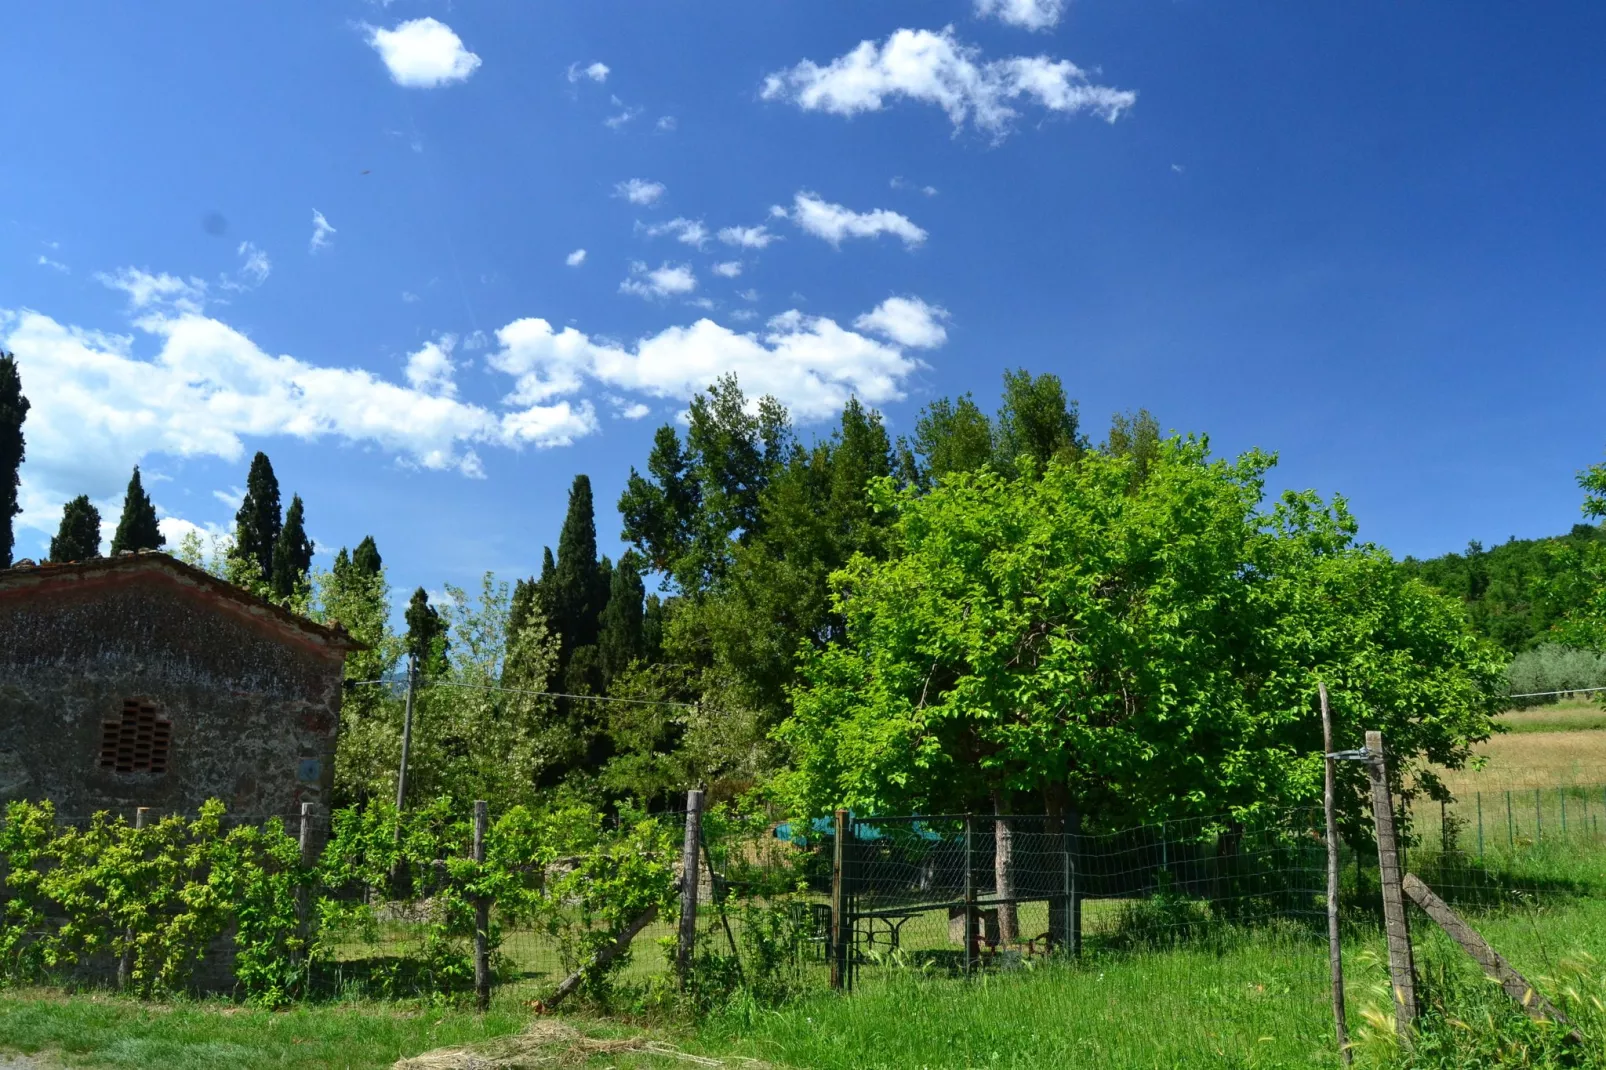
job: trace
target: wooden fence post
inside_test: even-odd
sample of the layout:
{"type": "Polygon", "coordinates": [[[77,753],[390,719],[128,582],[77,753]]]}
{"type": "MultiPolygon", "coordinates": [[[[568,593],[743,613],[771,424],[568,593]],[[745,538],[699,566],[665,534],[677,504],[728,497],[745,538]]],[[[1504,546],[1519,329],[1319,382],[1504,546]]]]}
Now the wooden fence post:
{"type": "Polygon", "coordinates": [[[967,813],[964,820],[964,863],[963,880],[964,914],[963,934],[964,942],[964,969],[967,974],[973,971],[977,964],[977,890],[975,886],[973,867],[973,819],[971,814],[967,813]]]}
{"type": "MultiPolygon", "coordinates": [[[[313,803],[303,802],[301,806],[298,842],[301,866],[304,872],[311,869],[316,860],[313,832],[313,803]]],[[[310,898],[310,887],[304,880],[297,883],[296,896],[299,934],[303,942],[303,949],[310,936],[311,921],[310,898]]]]}
{"type": "MultiPolygon", "coordinates": [[[[117,972],[117,983],[119,990],[127,987],[132,965],[132,944],[134,933],[131,926],[124,930],[124,948],[119,960],[117,972]]],[[[148,822],[149,808],[139,807],[135,809],[134,830],[143,830],[148,822]]]]}
{"type": "Polygon", "coordinates": [[[1332,722],[1327,689],[1324,682],[1319,682],[1318,687],[1323,727],[1323,743],[1325,759],[1324,800],[1325,834],[1327,842],[1327,911],[1333,1010],[1336,1035],[1341,1056],[1347,1066],[1353,1062],[1347,1027],[1339,916],[1340,866],[1338,833],[1336,818],[1336,760],[1331,756],[1334,752],[1332,722]]]}
{"type": "MultiPolygon", "coordinates": [[[[482,1012],[489,1007],[491,982],[488,948],[489,910],[491,900],[483,894],[475,898],[475,921],[474,958],[476,1001],[477,1006],[482,1012]]],[[[477,800],[474,805],[474,825],[472,847],[472,860],[482,868],[485,861],[485,838],[488,822],[488,809],[486,800],[477,800]]]]}
{"type": "Polygon", "coordinates": [[[701,820],[703,804],[703,792],[698,789],[688,790],[682,857],[681,897],[676,966],[679,982],[682,986],[686,983],[693,960],[695,946],[699,887],[698,863],[701,840],[701,820]]]}
{"type": "Polygon", "coordinates": [[[1379,856],[1379,866],[1391,981],[1394,995],[1396,1024],[1401,1041],[1409,1042],[1417,1014],[1413,953],[1409,933],[1392,801],[1388,783],[1386,759],[1381,731],[1367,731],[1365,745],[1371,756],[1367,764],[1371,785],[1373,812],[1379,856]]]}
{"type": "Polygon", "coordinates": [[[851,938],[851,925],[846,916],[848,891],[844,872],[847,861],[846,839],[849,834],[849,815],[846,809],[837,809],[834,814],[835,834],[833,861],[831,913],[831,944],[830,987],[841,990],[847,982],[847,971],[851,938]]]}

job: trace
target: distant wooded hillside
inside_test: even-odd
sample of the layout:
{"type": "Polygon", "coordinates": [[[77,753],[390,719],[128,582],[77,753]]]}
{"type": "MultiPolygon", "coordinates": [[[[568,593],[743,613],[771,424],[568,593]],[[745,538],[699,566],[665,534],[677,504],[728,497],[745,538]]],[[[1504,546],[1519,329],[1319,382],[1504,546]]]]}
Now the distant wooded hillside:
{"type": "Polygon", "coordinates": [[[1597,525],[1577,524],[1568,534],[1543,539],[1511,540],[1487,550],[1474,540],[1466,551],[1424,560],[1406,557],[1400,567],[1448,595],[1462,599],[1468,605],[1474,630],[1514,654],[1544,643],[1552,627],[1570,612],[1588,588],[1570,580],[1590,547],[1606,541],[1606,531],[1597,525]]]}

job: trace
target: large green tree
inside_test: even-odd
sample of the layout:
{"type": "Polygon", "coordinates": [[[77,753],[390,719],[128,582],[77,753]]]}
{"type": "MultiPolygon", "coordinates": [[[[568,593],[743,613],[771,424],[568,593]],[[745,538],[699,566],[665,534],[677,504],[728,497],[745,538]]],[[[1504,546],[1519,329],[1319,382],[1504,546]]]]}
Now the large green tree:
{"type": "Polygon", "coordinates": [[[383,567],[383,561],[373,536],[369,535],[364,537],[351,554],[350,560],[353,566],[362,573],[371,576],[377,576],[381,574],[383,567]]]}
{"type": "MultiPolygon", "coordinates": [[[[1385,731],[1402,789],[1441,792],[1429,763],[1456,767],[1489,732],[1500,689],[1500,659],[1468,631],[1461,607],[1400,573],[1386,553],[1358,541],[1344,503],[1291,492],[1266,508],[1263,483],[1272,458],[1254,451],[1233,462],[1212,458],[1201,439],[1171,439],[1158,446],[1140,482],[1133,480],[1134,455],[1093,452],[1051,459],[1038,480],[1011,479],[987,469],[948,480],[927,495],[878,483],[877,502],[895,516],[895,552],[883,561],[861,555],[839,573],[835,585],[848,640],[808,655],[792,716],[780,731],[795,762],[782,793],[802,813],[849,805],[865,812],[952,812],[997,801],[1113,823],[1255,810],[1319,796],[1322,764],[1315,684],[1324,680],[1333,692],[1339,746],[1359,746],[1365,728],[1385,731]]],[[[1346,771],[1346,812],[1357,831],[1362,792],[1356,771],[1346,771]]]]}
{"type": "Polygon", "coordinates": [[[101,518],[97,508],[91,502],[86,494],[66,502],[57,535],[50,542],[50,560],[57,563],[87,560],[100,556],[101,518]]]}
{"type": "Polygon", "coordinates": [[[604,688],[646,654],[644,629],[645,591],[635,553],[627,552],[612,572],[609,597],[600,622],[598,645],[604,688]]]}
{"type": "Polygon", "coordinates": [[[23,395],[19,369],[14,355],[0,351],[0,568],[8,568],[12,564],[14,545],[14,519],[21,511],[18,501],[21,465],[25,458],[26,447],[23,425],[30,407],[28,399],[23,395]]]}
{"type": "Polygon", "coordinates": [[[160,531],[155,507],[142,485],[140,470],[136,464],[126,490],[121,516],[112,540],[110,552],[114,556],[123,552],[162,548],[166,541],[160,531]]]}
{"type": "Polygon", "coordinates": [[[307,583],[315,548],[305,529],[303,501],[295,494],[285,516],[282,530],[274,544],[270,585],[273,595],[281,600],[290,598],[307,583]]]}
{"type": "Polygon", "coordinates": [[[338,623],[364,647],[347,652],[344,677],[350,684],[341,703],[341,732],[335,772],[337,801],[343,804],[373,797],[394,798],[394,780],[399,754],[401,704],[389,690],[375,684],[393,673],[402,655],[404,641],[392,631],[388,582],[372,537],[364,539],[354,554],[343,547],[336,554],[332,569],[315,577],[316,599],[312,615],[324,623],[338,623]]]}
{"type": "Polygon", "coordinates": [[[233,555],[244,566],[247,580],[268,584],[272,577],[274,548],[282,528],[280,492],[279,484],[267,454],[259,451],[255,455],[249,470],[245,495],[237,513],[233,555]]]}

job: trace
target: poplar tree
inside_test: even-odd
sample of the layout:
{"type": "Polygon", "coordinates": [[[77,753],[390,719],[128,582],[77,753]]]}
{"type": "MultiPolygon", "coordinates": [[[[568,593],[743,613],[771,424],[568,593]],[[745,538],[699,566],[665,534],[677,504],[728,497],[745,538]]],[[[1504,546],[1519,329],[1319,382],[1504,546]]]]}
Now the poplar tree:
{"type": "Polygon", "coordinates": [[[19,370],[14,355],[0,351],[0,568],[11,567],[14,544],[14,517],[19,514],[18,493],[20,482],[20,467],[25,457],[25,439],[21,429],[31,404],[22,393],[19,370]]]}
{"type": "Polygon", "coordinates": [[[278,482],[268,456],[259,450],[253,459],[248,476],[246,493],[236,517],[236,528],[233,556],[250,566],[256,579],[267,583],[272,577],[274,547],[281,530],[280,494],[278,482]]]}
{"type": "Polygon", "coordinates": [[[142,484],[139,467],[136,465],[128,485],[119,523],[111,543],[110,553],[113,557],[122,552],[161,548],[165,542],[164,536],[160,533],[156,510],[142,484]]]}
{"type": "Polygon", "coordinates": [[[101,517],[98,511],[85,494],[66,502],[57,535],[50,542],[50,559],[54,564],[87,560],[99,557],[101,517]]]}
{"type": "Polygon", "coordinates": [[[304,523],[304,507],[299,495],[294,495],[285,517],[283,528],[274,544],[271,579],[271,588],[276,597],[287,600],[305,580],[310,569],[315,546],[306,534],[304,523]]]}

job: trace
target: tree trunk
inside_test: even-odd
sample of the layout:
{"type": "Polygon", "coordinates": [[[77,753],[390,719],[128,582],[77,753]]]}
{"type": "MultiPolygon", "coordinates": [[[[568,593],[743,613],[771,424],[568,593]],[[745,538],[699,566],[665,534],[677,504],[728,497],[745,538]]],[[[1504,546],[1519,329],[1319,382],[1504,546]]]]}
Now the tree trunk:
{"type": "Polygon", "coordinates": [[[1080,900],[1077,884],[1076,834],[1080,832],[1080,815],[1071,810],[1069,787],[1062,783],[1051,783],[1044,788],[1045,839],[1055,858],[1049,869],[1049,882],[1058,887],[1059,895],[1050,901],[1048,932],[1050,943],[1055,949],[1075,955],[1080,951],[1080,900]]]}
{"type": "MultiPolygon", "coordinates": [[[[995,893],[999,899],[1008,900],[1013,896],[1013,838],[1008,817],[1009,809],[1007,795],[1001,790],[996,790],[993,795],[995,814],[995,893]]],[[[1002,946],[1019,943],[1018,913],[1014,902],[999,902],[998,907],[999,939],[1002,946]]]]}

